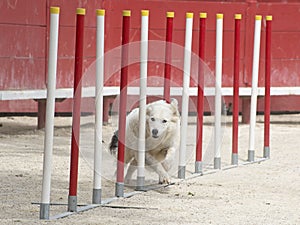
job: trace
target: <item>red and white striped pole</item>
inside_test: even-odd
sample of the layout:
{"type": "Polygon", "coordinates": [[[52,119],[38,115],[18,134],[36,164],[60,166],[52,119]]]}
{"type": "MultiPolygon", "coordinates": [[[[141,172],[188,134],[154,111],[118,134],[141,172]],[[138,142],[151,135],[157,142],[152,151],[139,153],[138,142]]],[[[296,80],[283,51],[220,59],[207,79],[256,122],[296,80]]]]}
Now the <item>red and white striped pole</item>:
{"type": "Polygon", "coordinates": [[[242,16],[241,14],[235,14],[235,26],[234,47],[234,74],[233,95],[233,112],[232,143],[232,165],[237,165],[238,163],[238,138],[239,108],[239,71],[240,51],[240,24],[242,16]]]}
{"type": "Polygon", "coordinates": [[[164,98],[166,102],[170,103],[170,86],[171,72],[171,68],[172,42],[173,30],[173,26],[174,12],[167,12],[167,17],[166,34],[166,38],[165,61],[165,67],[164,76],[165,74],[164,83],[164,98]]]}
{"type": "Polygon", "coordinates": [[[263,154],[264,158],[270,158],[270,96],[271,76],[271,42],[272,22],[272,16],[266,16],[266,39],[265,60],[265,98],[264,119],[264,152],[263,154]]]}
{"type": "Polygon", "coordinates": [[[69,188],[68,205],[68,211],[75,212],[77,211],[77,193],[78,171],[79,150],[80,128],[81,101],[82,81],[82,76],[83,54],[84,25],[85,9],[81,8],[78,8],[76,14],[77,12],[76,32],[75,55],[75,61],[74,84],[73,109],[72,135],[71,146],[71,153],[70,176],[69,188]]]}
{"type": "Polygon", "coordinates": [[[204,101],[204,69],[205,45],[206,23],[207,13],[200,13],[199,18],[200,16],[199,29],[199,50],[198,54],[199,54],[198,76],[198,88],[197,109],[197,130],[196,151],[195,172],[195,173],[199,173],[202,174],[202,156],[203,140],[202,142],[203,136],[203,123],[204,101]]]}
{"type": "Polygon", "coordinates": [[[128,68],[129,46],[128,47],[129,41],[130,22],[131,10],[124,10],[123,13],[122,36],[122,42],[121,65],[121,72],[120,95],[119,115],[118,140],[118,152],[117,173],[117,177],[115,189],[115,195],[118,197],[124,197],[124,168],[125,144],[126,122],[127,94],[128,72],[128,68]]]}

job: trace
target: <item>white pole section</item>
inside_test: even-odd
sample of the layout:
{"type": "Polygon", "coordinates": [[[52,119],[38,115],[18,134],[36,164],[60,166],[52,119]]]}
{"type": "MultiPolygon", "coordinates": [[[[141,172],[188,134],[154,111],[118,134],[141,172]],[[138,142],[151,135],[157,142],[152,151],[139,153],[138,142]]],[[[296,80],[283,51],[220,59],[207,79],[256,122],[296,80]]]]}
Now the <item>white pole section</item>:
{"type": "Polygon", "coordinates": [[[147,75],[147,71],[148,49],[148,32],[149,10],[141,10],[141,38],[140,61],[140,89],[139,112],[139,128],[138,151],[138,159],[137,182],[137,190],[142,190],[144,187],[145,175],[144,171],[145,167],[145,159],[146,143],[145,139],[146,123],[146,103],[147,75]]]}
{"type": "Polygon", "coordinates": [[[256,116],[257,106],[258,84],[259,62],[260,46],[261,28],[261,24],[262,16],[256,14],[255,21],[254,43],[253,55],[252,76],[252,83],[251,98],[250,119],[249,140],[248,161],[254,161],[254,157],[255,149],[254,151],[255,141],[255,134],[256,116]]]}
{"type": "Polygon", "coordinates": [[[186,13],[186,20],[185,43],[184,55],[183,82],[182,100],[181,123],[181,127],[180,134],[181,132],[180,142],[179,163],[178,174],[178,178],[183,179],[185,178],[186,156],[186,148],[187,132],[188,118],[189,96],[190,73],[191,63],[191,56],[192,40],[193,18],[193,13],[186,13]]]}
{"type": "Polygon", "coordinates": [[[92,204],[101,204],[101,177],[102,171],[101,173],[102,161],[102,136],[103,114],[103,90],[104,68],[104,37],[105,15],[105,10],[100,9],[96,10],[97,20],[96,39],[97,37],[96,44],[96,89],[95,108],[96,106],[95,113],[95,130],[94,139],[95,137],[94,144],[94,174],[93,187],[93,191],[92,204]]]}
{"type": "Polygon", "coordinates": [[[57,65],[58,43],[59,16],[60,7],[50,7],[50,32],[49,47],[48,70],[47,95],[46,111],[45,132],[44,149],[43,174],[42,191],[42,195],[40,209],[40,219],[49,219],[50,207],[50,200],[51,178],[52,165],[53,143],[54,122],[55,104],[55,97],[56,81],[57,65]]]}
{"type": "Polygon", "coordinates": [[[216,14],[216,60],[215,71],[216,75],[215,80],[215,125],[214,146],[214,169],[221,169],[221,141],[222,137],[221,124],[222,98],[222,94],[221,92],[222,84],[222,54],[223,46],[222,48],[223,36],[223,14],[216,14]]]}

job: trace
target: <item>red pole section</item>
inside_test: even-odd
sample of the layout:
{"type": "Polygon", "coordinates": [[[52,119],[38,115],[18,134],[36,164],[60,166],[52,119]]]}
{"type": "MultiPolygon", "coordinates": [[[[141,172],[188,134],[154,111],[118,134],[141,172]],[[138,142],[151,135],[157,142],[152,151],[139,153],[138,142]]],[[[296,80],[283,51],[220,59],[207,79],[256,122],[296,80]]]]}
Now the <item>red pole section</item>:
{"type": "Polygon", "coordinates": [[[71,146],[71,156],[70,173],[69,192],[68,207],[68,211],[77,211],[77,192],[78,170],[79,147],[80,131],[80,119],[81,109],[80,111],[81,103],[82,75],[83,53],[84,26],[85,9],[79,8],[77,10],[76,34],[75,51],[75,60],[74,83],[73,109],[72,135],[71,146]]]}
{"type": "Polygon", "coordinates": [[[199,50],[198,54],[199,54],[198,76],[198,88],[197,109],[197,131],[196,152],[195,173],[202,173],[202,149],[203,145],[202,141],[203,137],[203,123],[204,101],[204,70],[203,65],[204,67],[205,47],[205,43],[206,23],[207,13],[200,13],[199,18],[200,16],[199,31],[199,50]]]}
{"type": "Polygon", "coordinates": [[[130,21],[131,11],[127,10],[124,10],[123,13],[122,43],[121,68],[121,72],[120,95],[119,115],[118,148],[118,154],[117,173],[117,177],[116,188],[115,193],[117,197],[124,197],[124,162],[125,142],[126,122],[127,94],[128,72],[128,67],[129,45],[128,47],[129,41],[130,21]]]}
{"type": "Polygon", "coordinates": [[[235,26],[234,47],[234,73],[233,94],[233,118],[232,139],[232,164],[237,166],[238,162],[238,126],[239,120],[238,122],[239,114],[239,71],[240,51],[240,22],[242,17],[241,14],[236,14],[235,17],[235,26]]]}
{"type": "Polygon", "coordinates": [[[174,12],[167,12],[167,16],[166,35],[166,40],[165,59],[165,68],[164,75],[165,73],[164,86],[164,98],[166,102],[170,103],[170,89],[171,69],[171,64],[172,46],[172,42],[173,28],[173,24],[174,12]]]}
{"type": "Polygon", "coordinates": [[[272,16],[266,16],[266,39],[265,60],[265,98],[264,119],[264,158],[269,158],[270,156],[270,127],[270,96],[271,76],[271,34],[272,16]]]}

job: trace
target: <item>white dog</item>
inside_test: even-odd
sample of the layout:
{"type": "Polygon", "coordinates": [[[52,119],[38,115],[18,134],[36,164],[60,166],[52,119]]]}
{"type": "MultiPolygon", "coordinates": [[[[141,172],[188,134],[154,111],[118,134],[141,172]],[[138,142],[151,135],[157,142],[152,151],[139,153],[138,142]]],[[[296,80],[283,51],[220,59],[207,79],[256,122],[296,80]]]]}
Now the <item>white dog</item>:
{"type": "MultiPolygon", "coordinates": [[[[159,183],[170,183],[170,178],[168,172],[172,166],[173,157],[179,144],[180,134],[180,115],[178,109],[178,103],[176,99],[173,99],[170,104],[169,104],[162,100],[148,104],[146,108],[146,144],[145,161],[146,167],[148,167],[154,171],[159,175],[159,183]]],[[[137,108],[128,114],[126,124],[126,139],[125,144],[126,148],[125,153],[125,164],[130,163],[125,178],[125,182],[128,182],[131,178],[137,167],[138,153],[139,118],[139,109],[137,108]]],[[[110,150],[112,154],[117,154],[118,134],[116,131],[110,143],[110,150]]]]}

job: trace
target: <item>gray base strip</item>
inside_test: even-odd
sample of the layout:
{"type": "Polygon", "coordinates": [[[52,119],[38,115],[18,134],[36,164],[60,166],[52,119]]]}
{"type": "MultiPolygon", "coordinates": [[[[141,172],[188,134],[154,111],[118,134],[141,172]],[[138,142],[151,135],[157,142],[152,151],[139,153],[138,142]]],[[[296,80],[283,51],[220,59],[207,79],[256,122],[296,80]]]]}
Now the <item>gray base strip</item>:
{"type": "Polygon", "coordinates": [[[49,219],[50,209],[50,204],[48,203],[41,203],[40,206],[40,219],[44,219],[48,220],[49,219]]]}
{"type": "Polygon", "coordinates": [[[202,161],[196,161],[195,164],[195,173],[200,174],[204,173],[203,172],[202,167],[202,161]]]}
{"type": "Polygon", "coordinates": [[[100,189],[93,189],[93,193],[92,202],[94,204],[101,204],[101,198],[102,190],[100,189]]]}
{"type": "Polygon", "coordinates": [[[264,149],[264,153],[263,154],[264,158],[270,158],[270,147],[265,146],[264,149]]]}
{"type": "Polygon", "coordinates": [[[254,160],[255,151],[253,150],[248,150],[248,160],[249,162],[253,162],[254,160]]]}
{"type": "Polygon", "coordinates": [[[115,186],[115,196],[118,197],[124,197],[124,183],[121,183],[117,182],[115,186]]]}
{"type": "Polygon", "coordinates": [[[214,160],[214,169],[221,169],[221,158],[219,157],[215,157],[214,160]]]}
{"type": "MultiPolygon", "coordinates": [[[[117,197],[113,197],[108,199],[104,199],[101,204],[102,205],[96,204],[88,205],[81,207],[79,207],[77,212],[67,212],[57,215],[53,216],[48,219],[53,220],[66,217],[75,214],[75,213],[85,211],[94,208],[100,207],[104,205],[118,200],[118,198],[117,197]]],[[[247,162],[243,162],[239,165],[243,166],[252,165],[250,164],[259,163],[268,160],[267,158],[263,158],[259,159],[254,160],[256,161],[251,162],[245,161],[247,162]]],[[[151,187],[150,186],[146,189],[148,190],[156,190],[156,189],[168,187],[168,186],[180,183],[181,181],[177,181],[179,182],[169,184],[167,185],[163,185],[151,187]]],[[[139,194],[144,192],[142,192],[134,191],[134,192],[124,194],[124,197],[126,198],[139,194]]],[[[220,170],[212,170],[210,171],[205,171],[204,170],[203,175],[208,175],[213,174],[218,172],[220,170]]],[[[185,180],[190,180],[201,176],[203,174],[194,174],[190,176],[185,180]]],[[[231,165],[227,167],[225,167],[221,170],[227,170],[232,169],[238,167],[236,166],[231,165]]],[[[42,205],[42,203],[32,203],[34,204],[38,204],[42,205]]]]}
{"type": "Polygon", "coordinates": [[[185,171],[186,167],[184,166],[179,166],[178,169],[178,178],[181,179],[185,179],[185,171]]]}
{"type": "Polygon", "coordinates": [[[145,177],[139,177],[138,175],[137,179],[137,183],[136,188],[137,191],[144,191],[145,189],[144,185],[145,187],[145,177]]]}
{"type": "Polygon", "coordinates": [[[77,212],[77,196],[68,196],[68,211],[71,212],[77,212]]]}
{"type": "Polygon", "coordinates": [[[238,154],[237,153],[233,153],[232,156],[232,162],[231,160],[232,165],[238,165],[238,154]]]}

